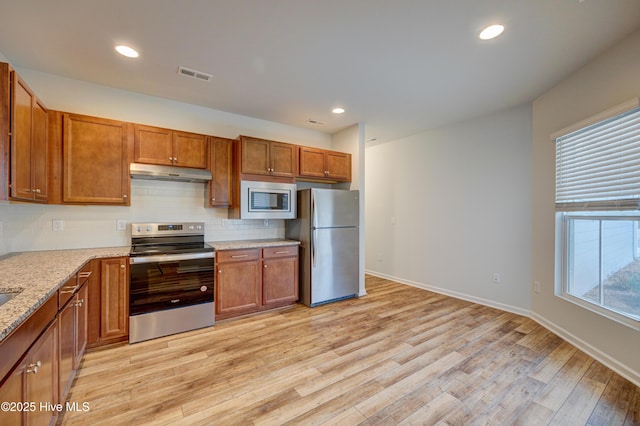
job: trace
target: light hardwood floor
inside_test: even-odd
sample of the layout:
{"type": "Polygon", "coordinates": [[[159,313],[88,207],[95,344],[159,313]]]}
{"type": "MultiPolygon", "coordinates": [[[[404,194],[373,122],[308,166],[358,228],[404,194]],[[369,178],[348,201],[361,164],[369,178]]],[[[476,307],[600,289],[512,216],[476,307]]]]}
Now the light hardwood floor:
{"type": "Polygon", "coordinates": [[[640,389],[528,318],[381,279],[367,276],[367,296],[309,309],[301,305],[249,317],[221,322],[212,328],[131,345],[122,345],[87,353],[68,401],[90,404],[87,412],[67,412],[58,422],[64,425],[170,424],[175,425],[311,425],[518,424],[547,425],[640,425],[640,389]]]}

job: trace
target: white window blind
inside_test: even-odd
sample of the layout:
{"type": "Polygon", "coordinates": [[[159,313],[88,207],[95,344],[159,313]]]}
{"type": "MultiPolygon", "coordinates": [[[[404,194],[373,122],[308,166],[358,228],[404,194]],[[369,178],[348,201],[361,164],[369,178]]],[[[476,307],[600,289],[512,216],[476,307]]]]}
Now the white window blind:
{"type": "Polygon", "coordinates": [[[632,109],[556,138],[556,210],[564,211],[615,210],[639,210],[640,192],[640,109],[636,106],[632,109]]]}

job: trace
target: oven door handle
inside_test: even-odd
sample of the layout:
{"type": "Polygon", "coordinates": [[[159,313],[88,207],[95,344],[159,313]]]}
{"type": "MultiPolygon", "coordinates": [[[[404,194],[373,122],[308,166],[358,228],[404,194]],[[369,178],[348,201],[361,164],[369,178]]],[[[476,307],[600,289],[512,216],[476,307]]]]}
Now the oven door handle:
{"type": "Polygon", "coordinates": [[[204,252],[200,253],[172,254],[163,255],[141,256],[136,256],[130,257],[130,264],[136,264],[153,263],[166,262],[197,259],[214,258],[215,256],[214,252],[204,252]]]}

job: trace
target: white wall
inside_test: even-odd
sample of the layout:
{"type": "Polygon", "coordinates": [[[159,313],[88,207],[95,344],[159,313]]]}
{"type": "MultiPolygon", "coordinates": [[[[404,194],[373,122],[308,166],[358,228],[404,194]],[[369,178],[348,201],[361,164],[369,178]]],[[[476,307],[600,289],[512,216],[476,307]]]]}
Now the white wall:
{"type": "Polygon", "coordinates": [[[554,132],[640,95],[640,30],[613,47],[533,102],[532,115],[532,235],[532,279],[541,282],[541,293],[533,293],[532,308],[535,318],[556,332],[636,383],[640,385],[640,332],[591,312],[555,296],[556,285],[560,282],[556,269],[556,242],[554,210],[555,147],[549,136],[554,132]]]}
{"type": "MultiPolygon", "coordinates": [[[[189,220],[206,222],[206,239],[213,240],[284,237],[284,221],[272,220],[266,226],[262,220],[227,220],[227,209],[204,208],[204,184],[132,180],[131,207],[103,206],[71,206],[5,203],[0,203],[0,255],[12,252],[23,251],[108,246],[127,246],[130,242],[127,231],[116,231],[116,220],[122,219],[130,223],[136,221],[189,220]],[[53,233],[52,219],[64,220],[64,231],[53,233]]],[[[77,113],[232,138],[243,134],[292,143],[331,149],[331,136],[317,131],[293,127],[159,98],[152,97],[30,70],[17,68],[19,73],[50,109],[77,113]]]]}
{"type": "Polygon", "coordinates": [[[366,268],[370,272],[405,282],[513,311],[528,314],[531,305],[530,286],[531,209],[530,198],[530,105],[525,105],[484,117],[412,136],[407,138],[366,148],[366,268]],[[500,273],[502,283],[493,283],[493,273],[500,273]]]}

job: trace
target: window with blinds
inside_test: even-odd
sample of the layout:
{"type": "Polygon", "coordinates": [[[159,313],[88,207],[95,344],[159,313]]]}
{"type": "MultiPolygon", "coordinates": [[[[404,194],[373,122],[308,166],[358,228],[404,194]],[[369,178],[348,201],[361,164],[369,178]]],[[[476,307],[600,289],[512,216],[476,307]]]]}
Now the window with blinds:
{"type": "Polygon", "coordinates": [[[574,131],[556,138],[556,210],[561,211],[626,210],[638,210],[640,198],[640,109],[637,105],[632,109],[574,131]]]}
{"type": "Polygon", "coordinates": [[[556,228],[562,244],[562,255],[556,257],[562,278],[562,290],[558,295],[581,306],[639,330],[640,328],[640,102],[636,99],[583,121],[552,135],[556,145],[556,216],[561,219],[562,226],[556,228]]]}

